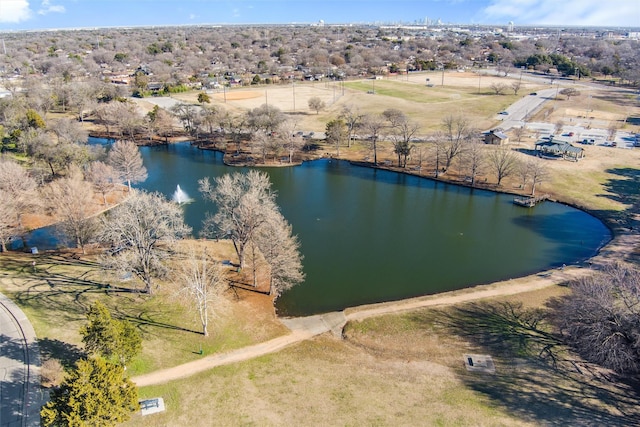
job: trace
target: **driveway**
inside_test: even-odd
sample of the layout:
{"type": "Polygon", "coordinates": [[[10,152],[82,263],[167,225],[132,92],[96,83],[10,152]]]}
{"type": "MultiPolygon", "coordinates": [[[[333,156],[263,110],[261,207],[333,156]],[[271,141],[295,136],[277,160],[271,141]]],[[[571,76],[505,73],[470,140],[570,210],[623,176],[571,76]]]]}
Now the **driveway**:
{"type": "Polygon", "coordinates": [[[508,114],[498,114],[496,118],[503,122],[497,126],[506,131],[514,127],[521,127],[527,120],[531,116],[547,101],[554,98],[556,94],[556,88],[552,89],[545,89],[537,92],[536,95],[529,95],[525,96],[508,107],[505,111],[508,114]]]}

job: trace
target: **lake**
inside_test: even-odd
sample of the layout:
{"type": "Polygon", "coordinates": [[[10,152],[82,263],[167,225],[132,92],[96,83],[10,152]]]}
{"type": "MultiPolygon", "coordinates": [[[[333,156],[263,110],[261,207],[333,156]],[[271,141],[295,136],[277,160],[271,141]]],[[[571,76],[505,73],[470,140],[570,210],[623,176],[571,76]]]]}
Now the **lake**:
{"type": "MultiPolygon", "coordinates": [[[[555,267],[579,263],[594,255],[611,237],[609,230],[596,218],[580,210],[558,203],[544,202],[533,208],[523,208],[512,204],[513,196],[448,184],[405,174],[356,166],[344,161],[322,159],[287,168],[263,168],[270,176],[282,212],[300,238],[306,281],[284,294],[276,301],[279,315],[299,316],[331,311],[368,303],[394,300],[446,291],[522,276],[555,267]]],[[[198,232],[206,212],[214,208],[202,200],[197,190],[199,179],[243,170],[223,165],[221,153],[199,149],[185,143],[166,146],[140,148],[150,177],[139,187],[160,192],[171,198],[178,184],[195,202],[184,205],[186,221],[198,232]]]]}
{"type": "MultiPolygon", "coordinates": [[[[356,166],[344,161],[321,159],[290,168],[261,168],[269,174],[282,212],[300,238],[306,281],[284,294],[275,303],[279,315],[301,316],[343,309],[347,307],[437,293],[526,275],[556,267],[581,263],[595,254],[611,237],[609,230],[596,218],[582,211],[559,203],[544,202],[531,209],[512,204],[513,196],[448,184],[405,174],[356,166]]],[[[215,207],[205,202],[197,191],[199,179],[245,170],[224,165],[221,153],[197,149],[187,143],[153,147],[140,147],[149,178],[137,187],[152,191],[158,191],[171,198],[178,185],[194,202],[183,205],[186,221],[197,235],[206,213],[215,207]]],[[[36,235],[46,247],[47,232],[38,231],[36,235]]],[[[106,143],[102,140],[91,139],[91,143],[106,143]]]]}

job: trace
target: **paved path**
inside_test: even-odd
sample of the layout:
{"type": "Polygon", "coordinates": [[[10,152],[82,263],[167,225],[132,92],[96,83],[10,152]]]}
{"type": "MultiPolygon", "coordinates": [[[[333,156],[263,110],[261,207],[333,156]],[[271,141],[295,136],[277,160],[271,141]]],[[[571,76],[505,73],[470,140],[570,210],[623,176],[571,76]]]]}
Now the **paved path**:
{"type": "Polygon", "coordinates": [[[42,399],[40,393],[40,358],[35,333],[31,324],[23,312],[11,301],[0,293],[0,427],[11,427],[40,426],[40,420],[39,413],[42,399]]]}
{"type": "MultiPolygon", "coordinates": [[[[357,321],[376,316],[413,310],[428,307],[443,306],[533,291],[581,277],[590,274],[592,268],[584,266],[569,266],[565,268],[547,271],[529,276],[477,287],[399,301],[349,308],[344,311],[327,313],[320,315],[296,318],[283,318],[279,319],[291,330],[291,333],[262,343],[224,353],[209,356],[181,365],[131,378],[140,387],[167,382],[188,377],[215,367],[247,360],[281,350],[286,347],[330,331],[337,337],[341,337],[344,325],[349,321],[357,321]]],[[[598,268],[612,258],[612,255],[628,254],[637,245],[639,238],[638,234],[627,234],[619,237],[613,241],[597,256],[592,259],[593,268],[598,268]]]]}

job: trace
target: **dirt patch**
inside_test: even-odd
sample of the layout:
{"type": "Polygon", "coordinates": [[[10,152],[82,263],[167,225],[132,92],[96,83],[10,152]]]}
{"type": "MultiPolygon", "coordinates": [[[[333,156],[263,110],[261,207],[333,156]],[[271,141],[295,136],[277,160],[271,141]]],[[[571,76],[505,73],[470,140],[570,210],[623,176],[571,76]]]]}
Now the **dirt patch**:
{"type": "Polygon", "coordinates": [[[218,93],[214,95],[215,99],[219,101],[231,101],[251,99],[255,98],[264,97],[264,95],[258,92],[252,91],[230,91],[222,93],[218,93]]]}

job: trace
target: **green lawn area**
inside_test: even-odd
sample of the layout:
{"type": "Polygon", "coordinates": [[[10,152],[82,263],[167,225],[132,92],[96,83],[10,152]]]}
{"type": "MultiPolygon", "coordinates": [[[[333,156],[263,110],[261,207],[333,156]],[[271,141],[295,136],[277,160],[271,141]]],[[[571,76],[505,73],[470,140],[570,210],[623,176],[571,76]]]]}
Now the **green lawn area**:
{"type": "Polygon", "coordinates": [[[3,270],[0,282],[0,291],[14,300],[27,315],[34,326],[45,359],[51,357],[61,360],[64,366],[70,366],[82,352],[81,338],[78,331],[86,320],[85,313],[94,301],[99,300],[107,306],[114,317],[131,321],[141,333],[143,338],[143,349],[141,354],[131,362],[128,371],[131,375],[135,375],[180,364],[202,357],[199,353],[201,347],[204,355],[237,348],[264,341],[284,333],[286,329],[261,313],[255,318],[241,313],[247,310],[242,301],[233,305],[227,316],[212,322],[209,337],[203,337],[196,315],[180,297],[174,284],[169,281],[158,281],[159,287],[154,296],[136,293],[136,280],[122,282],[102,271],[97,263],[89,257],[80,260],[63,253],[43,253],[36,255],[17,253],[1,254],[3,270]],[[32,260],[36,260],[36,271],[31,266],[32,260]]]}

